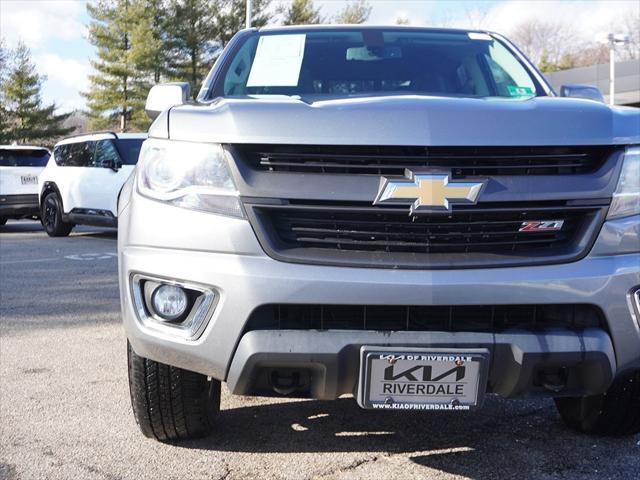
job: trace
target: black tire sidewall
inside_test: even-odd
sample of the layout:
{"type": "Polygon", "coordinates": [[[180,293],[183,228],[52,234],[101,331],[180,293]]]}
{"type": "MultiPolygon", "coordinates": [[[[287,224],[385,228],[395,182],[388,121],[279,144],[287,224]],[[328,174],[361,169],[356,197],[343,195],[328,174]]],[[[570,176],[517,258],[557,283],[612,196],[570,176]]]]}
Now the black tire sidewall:
{"type": "Polygon", "coordinates": [[[41,222],[47,234],[51,236],[61,236],[68,235],[70,230],[69,225],[64,222],[62,218],[62,206],[57,194],[53,192],[46,195],[42,203],[41,216],[41,222]],[[51,223],[48,213],[47,215],[47,210],[49,203],[55,210],[53,213],[53,220],[51,223]]]}
{"type": "Polygon", "coordinates": [[[171,442],[207,436],[213,431],[215,418],[220,408],[220,392],[221,382],[201,374],[181,369],[138,356],[127,341],[128,373],[132,410],[139,428],[146,437],[165,442],[171,442]]]}
{"type": "Polygon", "coordinates": [[[555,399],[556,406],[564,422],[572,429],[589,434],[609,436],[620,436],[640,433],[640,370],[633,370],[622,374],[618,376],[605,394],[587,397],[572,397],[555,399]]]}

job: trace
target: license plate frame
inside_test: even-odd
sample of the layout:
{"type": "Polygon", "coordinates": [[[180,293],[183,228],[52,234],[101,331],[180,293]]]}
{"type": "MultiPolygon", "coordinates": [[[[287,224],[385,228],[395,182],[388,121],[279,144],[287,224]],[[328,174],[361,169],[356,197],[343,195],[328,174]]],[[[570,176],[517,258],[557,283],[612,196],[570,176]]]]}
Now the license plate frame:
{"type": "Polygon", "coordinates": [[[466,411],[482,407],[485,396],[488,375],[489,349],[477,348],[466,349],[454,348],[423,348],[362,346],[360,350],[360,367],[357,398],[358,405],[365,409],[388,410],[435,410],[466,411]],[[462,396],[454,394],[459,390],[453,390],[454,395],[450,395],[452,387],[445,387],[444,393],[437,388],[441,385],[452,385],[459,389],[461,384],[464,392],[462,396]],[[395,390],[389,394],[380,392],[380,386],[372,391],[372,381],[382,381],[383,390],[395,390]],[[426,393],[422,395],[413,393],[416,389],[421,392],[435,389],[438,395],[426,393]],[[380,370],[383,366],[385,370],[383,374],[391,379],[380,379],[380,370]],[[448,379],[453,375],[457,378],[455,382],[444,382],[439,380],[448,379]],[[393,365],[390,376],[386,368],[393,365]],[[425,373],[425,367],[432,367],[425,373]],[[424,385],[423,390],[416,385],[424,385]],[[459,379],[460,371],[464,376],[459,379]],[[465,378],[470,381],[462,382],[465,378]],[[413,392],[408,394],[399,392],[413,392]],[[470,397],[471,390],[474,395],[470,397]],[[409,376],[404,376],[409,371],[409,376]]]}

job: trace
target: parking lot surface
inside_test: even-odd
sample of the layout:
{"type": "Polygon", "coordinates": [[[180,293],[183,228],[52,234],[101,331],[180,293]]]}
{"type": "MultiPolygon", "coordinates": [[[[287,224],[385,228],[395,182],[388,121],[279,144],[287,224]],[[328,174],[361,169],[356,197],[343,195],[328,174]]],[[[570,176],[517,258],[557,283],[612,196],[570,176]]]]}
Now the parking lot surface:
{"type": "Polygon", "coordinates": [[[481,411],[457,413],[362,411],[350,397],[331,402],[249,398],[229,395],[224,389],[217,433],[206,439],[173,445],[162,444],[142,437],[134,422],[129,401],[126,364],[126,340],[120,323],[115,231],[78,228],[67,238],[47,238],[37,222],[10,222],[0,229],[0,479],[246,479],[271,478],[294,479],[450,479],[454,478],[619,479],[640,478],[640,436],[615,439],[586,437],[570,432],[561,423],[551,400],[508,402],[490,397],[481,411]]]}

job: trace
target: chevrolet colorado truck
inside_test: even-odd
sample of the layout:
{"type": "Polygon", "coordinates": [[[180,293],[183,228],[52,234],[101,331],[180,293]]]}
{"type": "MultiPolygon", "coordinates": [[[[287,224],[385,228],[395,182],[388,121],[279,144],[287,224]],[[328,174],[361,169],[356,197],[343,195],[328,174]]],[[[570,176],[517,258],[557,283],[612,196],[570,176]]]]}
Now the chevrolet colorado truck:
{"type": "MultiPolygon", "coordinates": [[[[146,110],[155,118],[134,175],[125,183],[119,202],[119,277],[133,411],[142,434],[165,442],[212,433],[223,381],[233,394],[331,399],[350,393],[365,410],[464,411],[479,408],[488,394],[509,398],[554,397],[561,417],[570,427],[586,433],[620,435],[640,432],[640,115],[637,109],[613,108],[591,99],[558,97],[532,63],[503,36],[490,32],[403,27],[323,26],[241,30],[224,49],[193,102],[185,83],[156,86],[149,93],[146,110]]],[[[579,86],[568,90],[572,97],[582,96],[579,86]]]]}

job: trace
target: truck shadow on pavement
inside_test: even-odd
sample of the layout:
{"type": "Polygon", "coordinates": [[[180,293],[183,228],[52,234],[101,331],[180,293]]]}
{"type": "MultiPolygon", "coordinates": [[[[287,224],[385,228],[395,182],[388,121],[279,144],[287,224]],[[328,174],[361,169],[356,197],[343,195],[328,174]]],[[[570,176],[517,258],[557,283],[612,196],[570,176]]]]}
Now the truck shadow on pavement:
{"type": "Polygon", "coordinates": [[[639,438],[629,437],[617,439],[588,437],[570,431],[561,423],[551,400],[511,401],[489,398],[481,410],[460,413],[364,411],[350,398],[342,398],[336,401],[297,401],[245,407],[221,411],[216,424],[222,434],[203,439],[179,444],[188,448],[235,452],[269,453],[342,452],[376,452],[381,456],[401,454],[414,464],[473,478],[500,478],[529,476],[533,470],[539,477],[569,474],[578,478],[594,475],[616,478],[630,478],[621,467],[628,472],[640,472],[639,438]]]}

